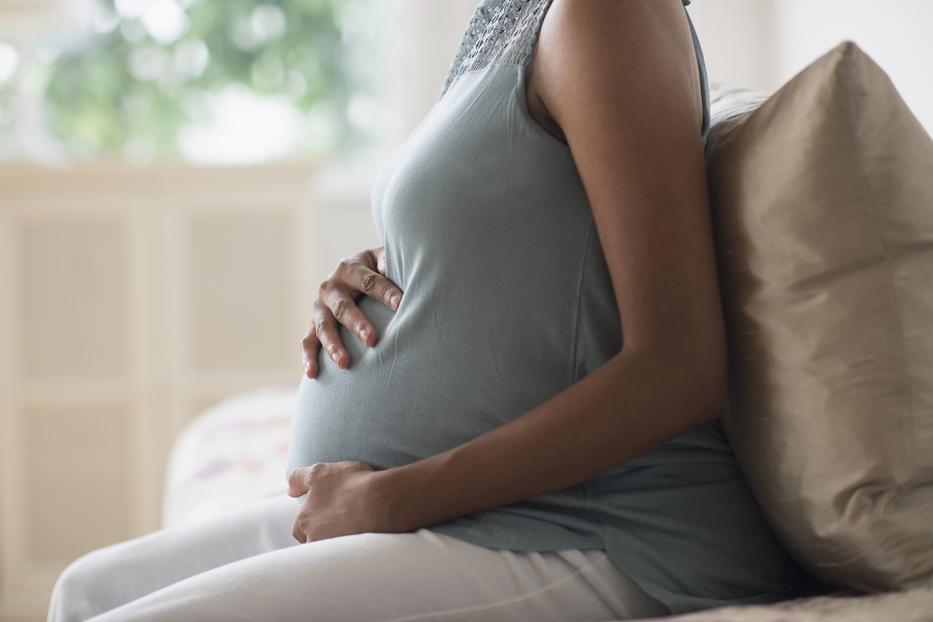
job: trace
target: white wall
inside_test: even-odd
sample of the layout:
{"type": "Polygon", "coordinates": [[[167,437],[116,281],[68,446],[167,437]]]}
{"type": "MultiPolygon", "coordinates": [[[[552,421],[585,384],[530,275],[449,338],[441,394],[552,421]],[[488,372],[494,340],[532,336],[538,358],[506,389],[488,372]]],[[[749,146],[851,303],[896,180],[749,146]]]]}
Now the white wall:
{"type": "Polygon", "coordinates": [[[814,60],[844,40],[853,40],[887,72],[905,100],[928,130],[933,131],[933,39],[929,35],[933,22],[933,0],[767,0],[694,0],[689,9],[701,39],[711,80],[770,91],[775,90],[814,60]]]}
{"type": "Polygon", "coordinates": [[[775,2],[771,0],[693,0],[688,10],[696,28],[701,42],[710,80],[730,85],[769,91],[773,89],[776,81],[776,65],[773,51],[776,39],[774,27],[775,2]]]}
{"type": "Polygon", "coordinates": [[[929,0],[891,0],[884,2],[873,0],[780,0],[780,10],[776,27],[778,33],[775,59],[776,75],[781,82],[786,81],[810,62],[841,41],[852,39],[889,74],[902,96],[929,132],[933,133],[933,39],[930,34],[933,23],[933,3],[929,0]]]}

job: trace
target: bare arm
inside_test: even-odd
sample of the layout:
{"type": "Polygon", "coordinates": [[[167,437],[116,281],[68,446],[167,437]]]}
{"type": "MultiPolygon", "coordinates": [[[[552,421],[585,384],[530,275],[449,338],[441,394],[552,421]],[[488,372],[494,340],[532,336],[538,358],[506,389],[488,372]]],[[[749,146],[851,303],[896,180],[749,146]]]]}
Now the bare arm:
{"type": "Polygon", "coordinates": [[[658,444],[719,415],[726,396],[727,359],[700,136],[701,110],[696,60],[680,0],[587,0],[555,0],[544,22],[536,51],[537,95],[566,137],[590,202],[624,327],[624,349],[594,372],[536,408],[464,444],[424,460],[379,472],[380,489],[393,500],[391,514],[398,530],[407,530],[572,486],[625,463],[658,444]]]}

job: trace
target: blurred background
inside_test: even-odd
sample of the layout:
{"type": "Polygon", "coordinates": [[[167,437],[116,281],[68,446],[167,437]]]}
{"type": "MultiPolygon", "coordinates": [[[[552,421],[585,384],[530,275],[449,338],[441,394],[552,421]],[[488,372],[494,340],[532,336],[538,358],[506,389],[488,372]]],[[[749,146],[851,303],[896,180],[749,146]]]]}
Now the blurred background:
{"type": "MultiPolygon", "coordinates": [[[[306,332],[316,287],[341,257],[378,244],[369,213],[370,186],[377,169],[434,104],[477,0],[0,0],[0,620],[43,620],[50,587],[63,566],[86,551],[167,525],[180,511],[166,492],[178,476],[168,463],[180,436],[216,405],[275,386],[278,401],[249,403],[287,418],[288,398],[301,377],[299,342],[306,332]]],[[[853,39],[884,68],[927,130],[933,129],[932,5],[928,0],[820,0],[694,0],[690,7],[705,51],[711,81],[770,92],[843,39],[853,39]]],[[[251,452],[265,451],[254,433],[251,452]]]]}

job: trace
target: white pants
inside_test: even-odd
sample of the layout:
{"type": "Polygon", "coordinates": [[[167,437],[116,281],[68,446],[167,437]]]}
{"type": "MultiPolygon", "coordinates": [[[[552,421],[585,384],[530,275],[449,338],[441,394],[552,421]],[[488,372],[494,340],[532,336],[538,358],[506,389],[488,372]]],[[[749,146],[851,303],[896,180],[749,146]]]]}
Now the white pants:
{"type": "Polygon", "coordinates": [[[400,534],[364,533],[299,544],[291,537],[291,524],[299,508],[296,500],[282,494],[232,511],[227,515],[187,526],[162,530],[88,553],[68,566],[57,580],[51,599],[48,621],[93,620],[97,622],[126,621],[345,621],[608,620],[629,619],[669,614],[668,609],[646,594],[610,561],[604,551],[596,549],[541,552],[520,552],[488,549],[425,529],[400,534]]]}

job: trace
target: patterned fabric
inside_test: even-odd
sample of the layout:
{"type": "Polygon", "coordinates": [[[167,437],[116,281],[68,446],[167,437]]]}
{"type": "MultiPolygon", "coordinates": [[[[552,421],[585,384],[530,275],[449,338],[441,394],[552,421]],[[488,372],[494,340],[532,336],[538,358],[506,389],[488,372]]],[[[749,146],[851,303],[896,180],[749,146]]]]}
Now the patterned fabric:
{"type": "Polygon", "coordinates": [[[296,389],[291,385],[269,387],[233,396],[207,410],[188,424],[175,443],[168,466],[163,504],[163,527],[170,527],[209,517],[263,497],[283,493],[286,488],[285,472],[288,430],[291,422],[296,389]]]}

